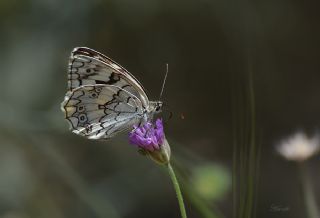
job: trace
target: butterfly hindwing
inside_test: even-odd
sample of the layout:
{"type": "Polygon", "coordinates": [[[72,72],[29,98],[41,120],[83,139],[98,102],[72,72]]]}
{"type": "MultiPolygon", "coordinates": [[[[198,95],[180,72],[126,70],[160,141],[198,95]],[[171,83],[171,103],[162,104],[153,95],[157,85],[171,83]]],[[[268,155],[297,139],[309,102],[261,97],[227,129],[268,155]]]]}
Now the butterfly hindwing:
{"type": "Polygon", "coordinates": [[[68,92],[62,104],[62,110],[64,110],[66,118],[69,122],[71,128],[74,133],[85,136],[92,139],[109,138],[113,135],[130,127],[140,119],[144,112],[143,106],[139,98],[138,98],[130,92],[130,86],[125,84],[124,88],[113,85],[83,85],[68,92]]]}

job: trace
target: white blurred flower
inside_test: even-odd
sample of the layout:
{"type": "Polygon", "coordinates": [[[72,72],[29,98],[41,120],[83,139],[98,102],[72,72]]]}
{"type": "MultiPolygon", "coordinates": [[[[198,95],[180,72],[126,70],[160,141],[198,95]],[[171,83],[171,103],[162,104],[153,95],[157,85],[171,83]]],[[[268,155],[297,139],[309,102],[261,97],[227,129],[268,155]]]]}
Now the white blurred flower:
{"type": "Polygon", "coordinates": [[[301,132],[299,132],[285,140],[282,141],[276,148],[280,155],[281,155],[288,160],[302,162],[300,161],[304,161],[314,155],[319,151],[320,147],[320,142],[318,134],[312,137],[308,137],[305,133],[301,132]]]}

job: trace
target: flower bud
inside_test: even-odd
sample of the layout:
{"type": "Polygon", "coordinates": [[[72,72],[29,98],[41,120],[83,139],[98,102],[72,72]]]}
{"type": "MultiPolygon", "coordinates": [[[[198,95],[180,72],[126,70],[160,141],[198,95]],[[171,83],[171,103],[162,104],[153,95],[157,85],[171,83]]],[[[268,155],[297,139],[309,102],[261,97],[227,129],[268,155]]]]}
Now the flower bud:
{"type": "Polygon", "coordinates": [[[169,145],[166,139],[164,139],[163,143],[160,147],[160,149],[152,151],[146,151],[146,154],[154,161],[159,164],[168,164],[170,162],[171,150],[169,145]]]}

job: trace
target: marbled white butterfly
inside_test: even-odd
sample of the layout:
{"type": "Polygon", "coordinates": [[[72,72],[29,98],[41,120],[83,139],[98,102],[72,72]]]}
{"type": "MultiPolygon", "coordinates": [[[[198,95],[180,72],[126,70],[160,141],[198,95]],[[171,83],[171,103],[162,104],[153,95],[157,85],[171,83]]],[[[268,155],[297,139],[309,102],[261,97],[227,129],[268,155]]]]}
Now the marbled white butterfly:
{"type": "Polygon", "coordinates": [[[68,90],[64,100],[61,105],[61,109],[65,114],[65,118],[69,121],[71,130],[75,133],[86,137],[90,139],[107,139],[122,131],[130,129],[135,124],[140,124],[152,119],[153,115],[161,111],[162,101],[149,101],[144,89],[137,79],[125,69],[105,55],[86,47],[78,47],[73,50],[70,57],[68,69],[68,90]]]}

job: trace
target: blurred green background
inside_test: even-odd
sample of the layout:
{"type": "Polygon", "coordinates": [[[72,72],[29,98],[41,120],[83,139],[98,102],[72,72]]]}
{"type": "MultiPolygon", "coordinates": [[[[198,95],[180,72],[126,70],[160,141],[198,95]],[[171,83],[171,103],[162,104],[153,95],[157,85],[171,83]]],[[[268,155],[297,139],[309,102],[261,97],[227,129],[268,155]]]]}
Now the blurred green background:
{"type": "MultiPolygon", "coordinates": [[[[278,217],[299,218],[306,217],[299,189],[299,184],[294,165],[281,159],[274,151],[275,143],[298,129],[314,132],[318,129],[320,118],[320,63],[319,59],[320,37],[318,4],[313,1],[297,1],[201,0],[197,1],[139,0],[86,1],[38,0],[0,0],[0,64],[1,68],[0,135],[0,217],[11,218],[70,218],[134,217],[141,218],[179,217],[179,211],[172,186],[165,170],[138,154],[137,149],[128,144],[127,134],[123,134],[109,141],[90,141],[71,133],[60,109],[67,87],[67,64],[71,50],[77,46],[86,46],[105,54],[126,68],[139,79],[148,92],[150,99],[158,99],[165,70],[165,64],[169,63],[169,74],[164,93],[163,99],[175,116],[166,123],[165,129],[181,179],[189,217],[232,217],[232,191],[231,186],[233,147],[233,111],[246,110],[244,106],[235,107],[232,99],[240,99],[248,84],[247,72],[252,71],[255,94],[257,144],[261,145],[261,156],[259,164],[259,180],[257,184],[256,217],[263,218],[278,217]],[[288,207],[288,211],[271,211],[271,206],[288,207]]],[[[319,158],[317,157],[308,163],[314,184],[320,184],[319,158]]],[[[320,186],[315,186],[316,193],[320,194],[320,186]]]]}

